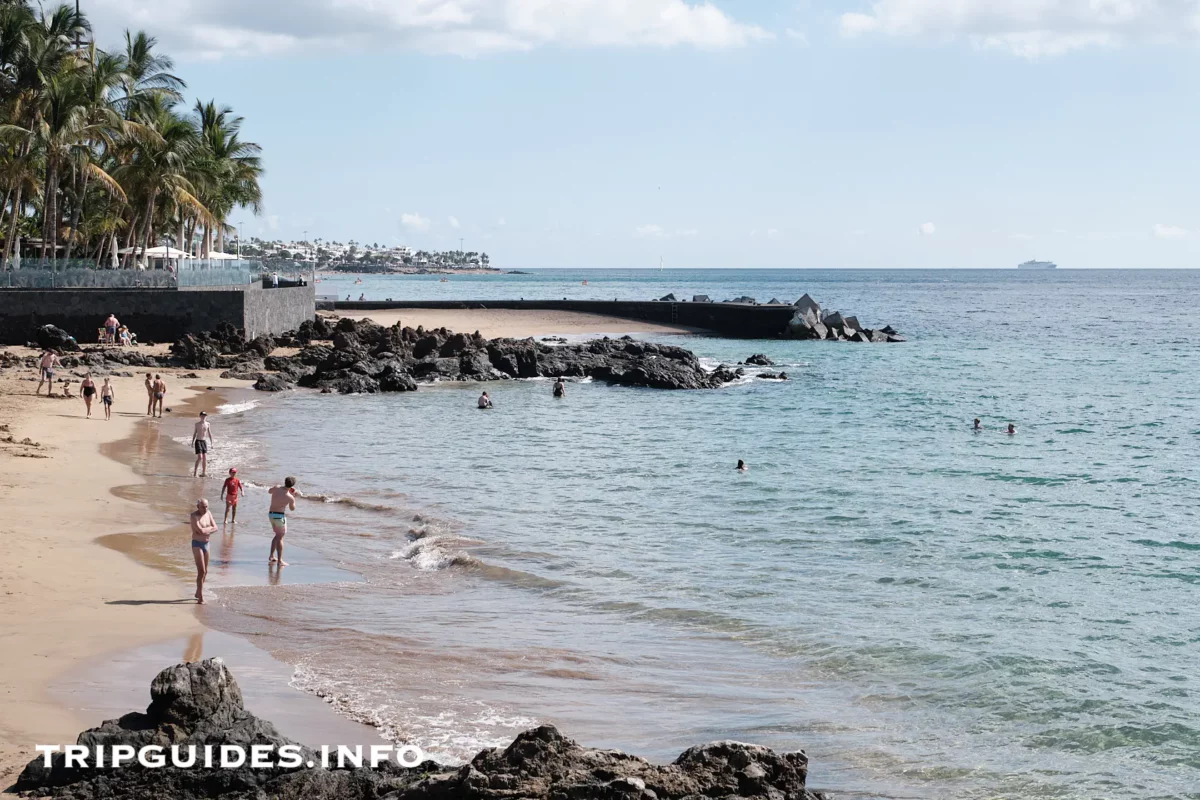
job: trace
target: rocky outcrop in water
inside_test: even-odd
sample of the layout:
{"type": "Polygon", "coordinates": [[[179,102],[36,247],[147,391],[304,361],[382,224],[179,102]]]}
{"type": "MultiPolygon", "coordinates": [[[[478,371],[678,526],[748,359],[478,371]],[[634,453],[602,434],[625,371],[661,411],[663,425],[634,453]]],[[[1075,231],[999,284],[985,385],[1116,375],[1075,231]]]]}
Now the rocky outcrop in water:
{"type": "Polygon", "coordinates": [[[168,766],[147,769],[134,761],[117,768],[66,768],[64,754],[55,754],[48,768],[40,755],[27,765],[12,788],[24,796],[74,800],[118,798],[125,800],[262,800],[266,798],[303,798],[307,800],[560,800],[602,798],[613,800],[689,800],[749,798],[757,800],[822,800],[806,787],[808,760],[803,752],[777,753],[765,747],[726,741],[690,748],[669,765],[657,765],[619,751],[583,748],[548,724],[522,733],[508,747],[484,750],[462,767],[449,767],[428,761],[409,769],[390,763],[377,768],[328,769],[301,767],[179,768],[171,765],[170,746],[196,745],[201,754],[205,745],[249,747],[262,744],[276,750],[285,744],[299,748],[301,761],[319,763],[319,755],[282,736],[270,722],[257,718],[244,708],[242,694],[233,676],[219,658],[165,668],[151,683],[151,702],[145,713],[131,713],[81,733],[76,741],[93,752],[101,744],[109,755],[114,745],[164,747],[168,766]]]}
{"type": "Polygon", "coordinates": [[[694,354],[684,348],[636,341],[630,337],[599,339],[582,344],[557,346],[529,339],[486,339],[480,335],[395,326],[386,328],[368,320],[346,319],[331,327],[322,319],[275,340],[265,337],[247,343],[234,329],[183,337],[172,346],[172,362],[184,367],[226,368],[226,376],[257,380],[256,387],[271,391],[286,387],[264,375],[264,371],[275,372],[286,383],[341,394],[415,391],[419,383],[446,380],[488,381],[540,377],[591,377],[611,384],[668,389],[713,389],[737,379],[741,374],[722,367],[712,371],[704,369],[694,354]],[[262,355],[283,341],[307,342],[295,355],[262,355]],[[331,344],[317,343],[322,334],[331,344]]]}
{"type": "Polygon", "coordinates": [[[806,293],[795,303],[796,311],[788,325],[788,335],[793,338],[805,339],[861,342],[866,343],[905,342],[890,325],[877,330],[865,329],[855,316],[845,316],[835,311],[822,310],[820,305],[806,293]]]}

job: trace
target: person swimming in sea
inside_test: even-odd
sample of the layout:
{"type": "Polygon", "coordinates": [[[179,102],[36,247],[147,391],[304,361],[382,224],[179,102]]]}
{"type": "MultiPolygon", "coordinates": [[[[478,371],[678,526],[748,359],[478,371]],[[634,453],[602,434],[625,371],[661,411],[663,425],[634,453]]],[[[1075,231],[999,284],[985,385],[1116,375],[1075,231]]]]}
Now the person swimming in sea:
{"type": "Polygon", "coordinates": [[[553,387],[553,396],[556,398],[564,398],[566,394],[566,387],[563,379],[560,375],[553,387]]]}
{"type": "Polygon", "coordinates": [[[484,391],[478,400],[478,409],[492,409],[493,405],[488,393],[484,391]]]}
{"type": "Polygon", "coordinates": [[[749,468],[748,467],[743,460],[739,459],[737,463],[737,468],[736,466],[737,471],[742,472],[747,472],[749,468]]]}
{"type": "Polygon", "coordinates": [[[1015,424],[1009,423],[1006,433],[1009,435],[1014,435],[1016,432],[1015,424]]]}
{"type": "Polygon", "coordinates": [[[973,431],[980,431],[984,429],[979,418],[975,418],[973,424],[973,431]]]}

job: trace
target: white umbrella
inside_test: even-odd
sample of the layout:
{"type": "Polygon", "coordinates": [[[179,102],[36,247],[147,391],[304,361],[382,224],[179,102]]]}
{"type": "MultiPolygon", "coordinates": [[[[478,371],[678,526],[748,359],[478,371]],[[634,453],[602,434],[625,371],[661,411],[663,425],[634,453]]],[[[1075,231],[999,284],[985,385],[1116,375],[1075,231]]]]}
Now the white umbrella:
{"type": "Polygon", "coordinates": [[[149,248],[144,251],[139,247],[132,247],[123,249],[118,251],[121,255],[132,253],[148,258],[188,259],[192,257],[185,252],[168,246],[158,246],[149,248]]]}
{"type": "Polygon", "coordinates": [[[206,258],[210,260],[238,260],[239,256],[217,251],[211,251],[207,254],[206,258]]]}
{"type": "Polygon", "coordinates": [[[120,264],[119,263],[117,248],[118,246],[116,234],[113,234],[110,250],[110,267],[115,270],[119,268],[120,264]]]}

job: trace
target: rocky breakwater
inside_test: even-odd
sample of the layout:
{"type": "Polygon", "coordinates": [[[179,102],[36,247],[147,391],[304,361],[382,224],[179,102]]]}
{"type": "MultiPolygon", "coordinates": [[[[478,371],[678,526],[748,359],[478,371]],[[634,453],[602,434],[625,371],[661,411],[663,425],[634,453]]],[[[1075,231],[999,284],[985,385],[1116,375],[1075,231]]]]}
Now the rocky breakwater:
{"type": "Polygon", "coordinates": [[[835,311],[822,310],[821,305],[806,294],[795,303],[796,311],[788,326],[787,334],[791,338],[872,343],[902,342],[906,340],[889,325],[879,329],[870,329],[861,325],[856,317],[844,315],[835,311]]]}
{"type": "Polygon", "coordinates": [[[808,760],[803,752],[777,753],[765,747],[726,741],[690,748],[669,765],[657,765],[619,751],[583,748],[548,724],[522,733],[506,748],[485,749],[460,768],[427,761],[409,769],[392,762],[377,767],[324,768],[304,766],[310,761],[320,765],[320,755],[282,736],[273,724],[248,713],[235,678],[218,658],[164,669],[151,683],[151,702],[145,713],[134,712],[81,733],[76,743],[87,748],[87,767],[67,766],[65,753],[54,754],[48,767],[40,755],[27,765],[12,788],[23,796],[80,800],[105,797],[141,800],[304,798],[308,800],[498,800],[502,798],[553,800],[604,798],[611,800],[698,800],[756,798],[763,800],[823,800],[806,788],[808,760]],[[131,747],[135,753],[155,745],[166,761],[163,767],[145,767],[135,758],[117,767],[95,765],[96,747],[101,745],[108,766],[115,746],[131,747]],[[245,750],[247,764],[229,768],[203,767],[205,746],[211,746],[217,760],[223,744],[245,750]],[[301,767],[276,765],[278,749],[286,745],[298,751],[301,767]],[[248,765],[255,745],[262,746],[270,766],[254,768],[248,765]],[[190,744],[199,757],[193,767],[174,766],[177,758],[185,762],[190,744]]]}
{"type": "Polygon", "coordinates": [[[710,389],[737,380],[741,374],[724,366],[707,371],[693,353],[682,348],[637,341],[630,337],[597,339],[580,345],[553,345],[529,339],[486,339],[479,334],[456,333],[443,328],[428,331],[419,327],[381,326],[368,320],[341,319],[332,326],[320,318],[275,341],[265,337],[247,342],[233,330],[186,336],[172,346],[172,362],[195,368],[225,368],[229,377],[254,379],[259,390],[278,391],[295,385],[343,394],[412,391],[420,384],[441,380],[487,381],[542,377],[590,377],[613,384],[666,389],[710,389]],[[298,346],[300,351],[290,355],[271,355],[275,345],[298,346]]]}

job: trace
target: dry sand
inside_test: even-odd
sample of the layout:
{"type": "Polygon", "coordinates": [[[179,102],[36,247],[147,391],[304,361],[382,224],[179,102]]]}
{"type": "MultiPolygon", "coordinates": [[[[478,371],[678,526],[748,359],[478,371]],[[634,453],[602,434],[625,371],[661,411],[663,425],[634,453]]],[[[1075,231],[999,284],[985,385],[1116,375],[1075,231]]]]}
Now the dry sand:
{"type": "Polygon", "coordinates": [[[399,309],[361,312],[339,312],[339,316],[358,319],[369,318],[382,325],[389,326],[399,322],[403,325],[413,327],[423,326],[427,329],[445,327],[456,332],[471,333],[477,330],[486,338],[597,334],[678,334],[695,333],[696,329],[580,312],[543,310],[491,309],[399,309]]]}
{"type": "MultiPolygon", "coordinates": [[[[156,530],[177,522],[183,538],[183,519],[171,520],[111,493],[116,486],[139,482],[132,470],[101,455],[100,445],[130,436],[137,421],[145,419],[146,393],[141,378],[114,378],[116,400],[112,421],[106,421],[98,397],[87,420],[82,398],[35,397],[35,370],[18,367],[0,371],[0,441],[0,464],[0,544],[0,643],[0,774],[0,788],[7,786],[33,754],[34,743],[72,743],[84,724],[47,694],[47,685],[82,662],[103,653],[199,631],[188,586],[95,542],[98,537],[115,532],[156,530]]],[[[232,385],[208,373],[190,381],[178,377],[184,370],[160,370],[168,384],[167,407],[192,394],[185,386],[232,385]]],[[[32,353],[24,348],[4,348],[21,356],[32,353]]],[[[79,379],[74,378],[71,392],[78,393],[79,379]]]]}

